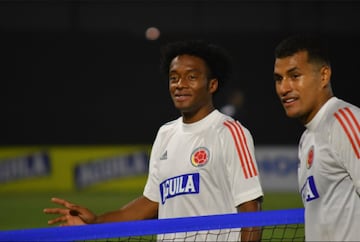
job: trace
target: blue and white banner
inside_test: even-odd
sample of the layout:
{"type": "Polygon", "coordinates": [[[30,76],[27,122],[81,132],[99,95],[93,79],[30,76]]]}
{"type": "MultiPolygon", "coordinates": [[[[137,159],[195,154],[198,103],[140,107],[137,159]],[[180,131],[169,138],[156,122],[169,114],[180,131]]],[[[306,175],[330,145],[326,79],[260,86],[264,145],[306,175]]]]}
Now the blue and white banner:
{"type": "Polygon", "coordinates": [[[299,161],[297,154],[298,154],[298,150],[297,146],[259,146],[255,148],[255,155],[259,167],[259,171],[262,184],[264,191],[298,192],[297,171],[299,161]]]}

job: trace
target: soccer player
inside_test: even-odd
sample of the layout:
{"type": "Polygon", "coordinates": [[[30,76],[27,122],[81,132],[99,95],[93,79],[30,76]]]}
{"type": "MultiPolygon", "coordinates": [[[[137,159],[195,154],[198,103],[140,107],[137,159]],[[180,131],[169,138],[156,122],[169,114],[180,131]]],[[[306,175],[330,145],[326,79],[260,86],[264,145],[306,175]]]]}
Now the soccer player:
{"type": "Polygon", "coordinates": [[[299,142],[299,160],[298,175],[299,187],[305,209],[305,241],[359,241],[360,237],[360,109],[349,103],[334,96],[331,85],[331,70],[327,44],[319,38],[305,35],[295,35],[285,39],[278,44],[275,50],[274,76],[276,91],[288,117],[298,119],[306,128],[299,142]]]}
{"type": "MultiPolygon", "coordinates": [[[[170,95],[176,108],[180,111],[181,117],[165,124],[159,129],[151,151],[148,179],[144,189],[143,195],[116,211],[112,211],[99,216],[94,214],[85,208],[59,198],[52,198],[53,202],[66,208],[48,208],[43,211],[49,214],[59,214],[60,216],[49,221],[49,224],[61,223],[63,225],[85,224],[158,218],[171,218],[223,214],[252,211],[260,211],[263,194],[257,165],[254,154],[254,145],[251,133],[241,123],[226,115],[221,113],[214,107],[213,96],[230,76],[231,66],[229,57],[224,49],[203,41],[182,41],[168,44],[162,50],[161,66],[164,73],[167,77],[170,95]]],[[[200,241],[209,240],[232,241],[240,239],[239,231],[218,236],[207,234],[187,239],[200,241]]],[[[241,232],[241,241],[259,241],[261,237],[261,228],[244,228],[241,232]]],[[[173,239],[180,234],[167,234],[159,239],[173,239]]]]}

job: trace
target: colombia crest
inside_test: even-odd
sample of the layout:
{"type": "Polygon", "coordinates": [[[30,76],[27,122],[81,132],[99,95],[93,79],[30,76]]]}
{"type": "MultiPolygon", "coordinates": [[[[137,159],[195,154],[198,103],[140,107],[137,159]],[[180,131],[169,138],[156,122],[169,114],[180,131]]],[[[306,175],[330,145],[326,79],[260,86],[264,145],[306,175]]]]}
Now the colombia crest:
{"type": "Polygon", "coordinates": [[[192,153],[190,158],[191,164],[195,167],[200,167],[205,165],[208,161],[209,160],[210,154],[208,149],[204,147],[198,147],[200,148],[196,148],[192,153]]]}
{"type": "Polygon", "coordinates": [[[311,146],[308,152],[306,165],[307,169],[310,169],[313,163],[314,159],[314,146],[311,146]]]}

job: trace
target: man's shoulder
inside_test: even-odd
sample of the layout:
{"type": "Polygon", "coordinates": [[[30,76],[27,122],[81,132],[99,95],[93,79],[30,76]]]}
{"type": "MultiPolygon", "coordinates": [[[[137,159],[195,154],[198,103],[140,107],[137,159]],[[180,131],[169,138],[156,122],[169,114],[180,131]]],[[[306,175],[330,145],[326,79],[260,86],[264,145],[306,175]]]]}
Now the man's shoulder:
{"type": "Polygon", "coordinates": [[[215,123],[213,123],[213,130],[219,133],[227,136],[232,135],[230,136],[242,134],[240,135],[251,135],[251,133],[249,129],[245,126],[238,120],[232,117],[227,115],[220,112],[219,113],[215,123]]]}
{"type": "Polygon", "coordinates": [[[174,129],[179,123],[180,121],[181,123],[181,117],[178,118],[174,120],[169,121],[165,123],[159,128],[159,132],[166,132],[166,131],[174,129]]]}
{"type": "Polygon", "coordinates": [[[333,98],[331,103],[327,112],[327,116],[326,120],[328,125],[332,126],[333,128],[334,124],[342,124],[342,125],[347,122],[354,122],[358,123],[360,119],[360,108],[346,101],[337,98],[333,98]]]}

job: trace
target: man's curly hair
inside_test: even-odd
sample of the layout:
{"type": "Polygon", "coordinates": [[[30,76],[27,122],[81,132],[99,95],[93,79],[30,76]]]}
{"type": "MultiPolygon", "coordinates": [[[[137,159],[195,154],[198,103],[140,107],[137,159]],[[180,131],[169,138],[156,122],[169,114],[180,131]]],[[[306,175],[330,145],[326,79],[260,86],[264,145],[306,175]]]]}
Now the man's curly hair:
{"type": "Polygon", "coordinates": [[[169,73],[170,64],[173,59],[178,56],[186,54],[198,57],[204,60],[207,65],[209,72],[208,78],[210,79],[214,78],[218,79],[219,87],[222,86],[229,80],[232,73],[232,63],[231,58],[227,52],[223,48],[202,40],[185,40],[166,44],[161,50],[160,68],[164,76],[168,77],[169,73]]]}

